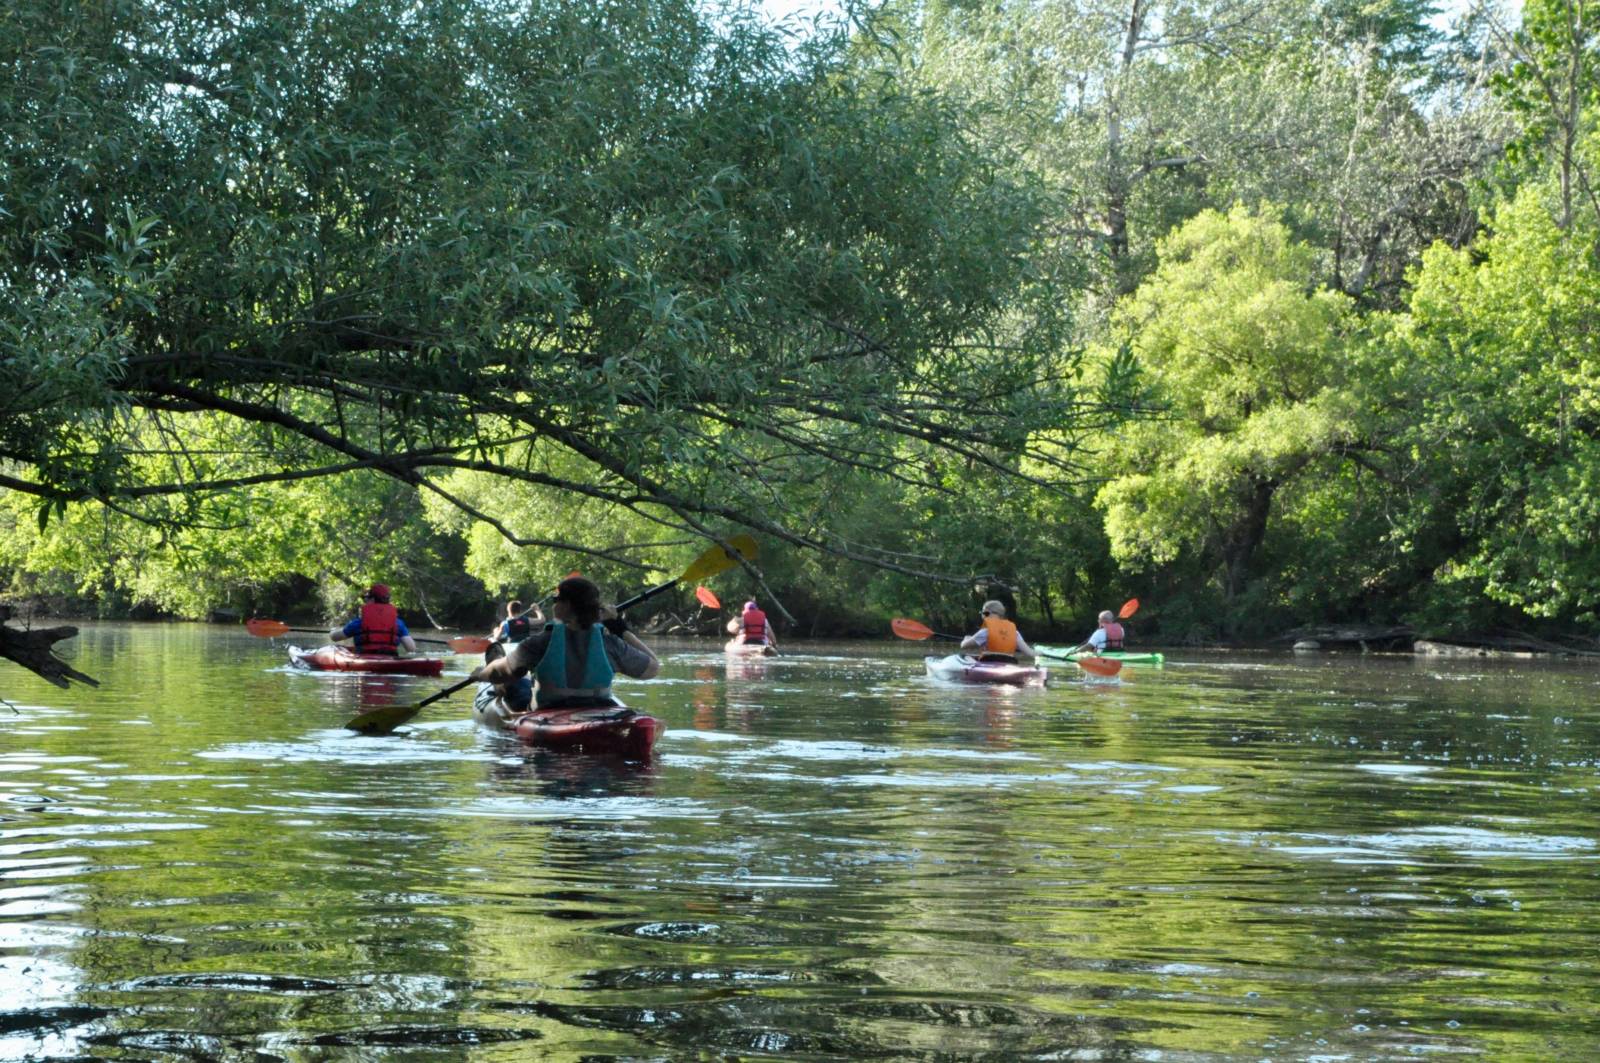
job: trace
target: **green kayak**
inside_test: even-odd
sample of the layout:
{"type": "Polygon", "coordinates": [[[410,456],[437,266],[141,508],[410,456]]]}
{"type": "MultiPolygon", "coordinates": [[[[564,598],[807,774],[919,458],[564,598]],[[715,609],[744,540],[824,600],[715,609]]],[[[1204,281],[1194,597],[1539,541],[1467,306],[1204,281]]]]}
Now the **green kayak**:
{"type": "MultiPolygon", "coordinates": [[[[1105,659],[1118,660],[1130,664],[1163,664],[1164,654],[1157,652],[1139,652],[1122,650],[1124,651],[1106,651],[1098,655],[1105,659]]],[[[1036,644],[1035,648],[1039,653],[1059,657],[1067,656],[1067,649],[1036,644]]]]}

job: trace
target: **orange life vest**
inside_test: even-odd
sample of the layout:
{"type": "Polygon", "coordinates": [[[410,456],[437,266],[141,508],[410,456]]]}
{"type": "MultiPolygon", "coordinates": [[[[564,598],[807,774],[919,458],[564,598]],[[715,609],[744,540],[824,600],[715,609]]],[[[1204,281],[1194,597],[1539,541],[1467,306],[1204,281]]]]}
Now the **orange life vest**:
{"type": "Polygon", "coordinates": [[[767,618],[765,613],[759,609],[750,609],[743,612],[743,638],[746,643],[765,643],[767,638],[766,631],[767,618]]]}
{"type": "Polygon", "coordinates": [[[360,616],[361,625],[356,637],[356,645],[359,652],[367,654],[398,655],[398,645],[397,610],[390,603],[368,602],[363,605],[360,616]]]}
{"type": "Polygon", "coordinates": [[[1017,649],[1018,635],[1016,625],[1008,620],[997,617],[989,616],[984,618],[983,625],[987,633],[984,651],[984,655],[1002,655],[1014,657],[1017,649]]]}

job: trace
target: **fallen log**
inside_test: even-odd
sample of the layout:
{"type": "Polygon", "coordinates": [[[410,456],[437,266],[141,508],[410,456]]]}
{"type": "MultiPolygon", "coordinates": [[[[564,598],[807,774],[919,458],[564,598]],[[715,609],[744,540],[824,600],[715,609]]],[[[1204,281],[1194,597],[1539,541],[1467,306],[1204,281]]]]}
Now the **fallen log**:
{"type": "Polygon", "coordinates": [[[58,687],[68,688],[72,680],[98,687],[98,681],[74,668],[54,652],[54,644],[77,635],[78,629],[71,625],[34,629],[19,629],[8,624],[12,611],[10,607],[0,605],[0,657],[10,660],[39,675],[58,687]]]}

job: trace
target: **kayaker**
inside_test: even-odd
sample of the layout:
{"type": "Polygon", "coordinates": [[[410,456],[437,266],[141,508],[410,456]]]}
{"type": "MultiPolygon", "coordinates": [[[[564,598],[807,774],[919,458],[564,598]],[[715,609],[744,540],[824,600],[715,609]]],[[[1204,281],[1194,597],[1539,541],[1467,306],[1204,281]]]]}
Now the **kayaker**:
{"type": "Polygon", "coordinates": [[[404,648],[410,656],[418,653],[417,646],[406,625],[390,602],[390,587],[376,582],[363,595],[365,603],[357,616],[341,626],[330,629],[329,638],[336,643],[353,638],[357,652],[368,655],[399,656],[399,648],[404,648]]]}
{"type": "Polygon", "coordinates": [[[506,688],[518,677],[532,672],[537,681],[534,700],[538,708],[603,705],[613,701],[611,683],[617,671],[634,678],[649,679],[658,674],[661,665],[652,651],[615,614],[603,621],[597,585],[581,577],[570,577],[559,584],[551,608],[552,622],[510,648],[506,657],[476,668],[470,678],[506,688]]]}
{"type": "Polygon", "coordinates": [[[990,599],[983,604],[981,612],[983,626],[977,632],[964,638],[959,645],[962,650],[978,650],[978,660],[1014,662],[1018,656],[1035,657],[1035,652],[1017,629],[1015,624],[1006,619],[1006,609],[1002,601],[990,599]]]}
{"type": "Polygon", "coordinates": [[[731,635],[739,636],[740,642],[747,645],[765,645],[776,649],[775,633],[767,617],[754,600],[745,602],[741,615],[730,619],[726,626],[727,632],[731,635]]]}
{"type": "Polygon", "coordinates": [[[1074,654],[1089,650],[1098,656],[1105,651],[1121,651],[1124,647],[1125,631],[1112,612],[1108,610],[1100,613],[1098,617],[1099,626],[1085,642],[1068,651],[1068,655],[1074,654]]]}
{"type": "Polygon", "coordinates": [[[492,630],[488,637],[493,640],[509,643],[519,642],[531,635],[536,625],[543,625],[545,618],[537,603],[526,609],[520,600],[510,600],[506,606],[506,618],[492,630]]]}

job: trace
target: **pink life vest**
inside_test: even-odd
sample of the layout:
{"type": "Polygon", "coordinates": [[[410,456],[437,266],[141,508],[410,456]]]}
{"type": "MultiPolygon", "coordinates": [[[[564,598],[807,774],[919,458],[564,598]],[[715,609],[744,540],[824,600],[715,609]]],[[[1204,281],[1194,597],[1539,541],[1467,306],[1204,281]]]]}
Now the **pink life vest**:
{"type": "Polygon", "coordinates": [[[1123,626],[1113,620],[1112,622],[1100,624],[1106,635],[1105,650],[1119,650],[1123,648],[1125,635],[1123,626]]]}
{"type": "Polygon", "coordinates": [[[766,632],[767,618],[765,613],[759,609],[748,609],[743,612],[743,639],[745,643],[765,643],[767,637],[766,632]]]}

